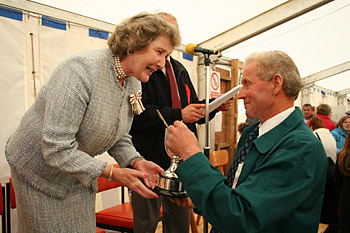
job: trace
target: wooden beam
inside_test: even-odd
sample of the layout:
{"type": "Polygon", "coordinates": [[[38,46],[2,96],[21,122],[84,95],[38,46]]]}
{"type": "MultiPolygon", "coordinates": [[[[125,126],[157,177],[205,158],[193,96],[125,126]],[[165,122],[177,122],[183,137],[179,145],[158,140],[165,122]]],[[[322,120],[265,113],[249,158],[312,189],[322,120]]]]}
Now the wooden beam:
{"type": "Polygon", "coordinates": [[[349,92],[350,94],[350,88],[346,88],[346,89],[341,90],[337,92],[336,93],[338,97],[342,97],[348,94],[349,92]]]}
{"type": "Polygon", "coordinates": [[[215,50],[222,51],[260,34],[284,23],[304,14],[324,5],[334,0],[290,0],[257,16],[222,33],[214,37],[199,44],[199,46],[215,50]]]}
{"type": "Polygon", "coordinates": [[[350,70],[350,61],[338,65],[330,68],[329,68],[314,74],[307,76],[302,79],[305,88],[306,87],[311,86],[316,82],[327,78],[338,74],[350,70]]]}

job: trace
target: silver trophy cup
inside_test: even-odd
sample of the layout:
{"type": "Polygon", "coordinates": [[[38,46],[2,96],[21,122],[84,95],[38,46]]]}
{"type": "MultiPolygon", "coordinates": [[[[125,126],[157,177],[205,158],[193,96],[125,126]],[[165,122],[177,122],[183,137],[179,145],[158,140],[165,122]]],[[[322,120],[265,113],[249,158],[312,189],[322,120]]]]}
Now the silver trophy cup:
{"type": "Polygon", "coordinates": [[[166,170],[160,174],[160,179],[159,177],[158,183],[154,190],[157,194],[173,197],[183,198],[188,196],[182,184],[179,180],[178,177],[175,172],[178,166],[182,161],[180,157],[172,154],[167,148],[165,143],[167,139],[167,136],[168,132],[166,128],[165,133],[165,137],[164,144],[166,152],[171,158],[172,156],[170,167],[166,170]]]}

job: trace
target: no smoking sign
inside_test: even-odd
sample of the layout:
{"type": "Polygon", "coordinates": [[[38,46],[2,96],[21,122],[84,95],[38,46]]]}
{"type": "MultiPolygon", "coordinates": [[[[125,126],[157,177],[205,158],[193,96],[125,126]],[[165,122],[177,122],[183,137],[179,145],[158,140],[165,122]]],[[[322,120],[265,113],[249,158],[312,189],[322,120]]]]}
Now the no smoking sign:
{"type": "Polygon", "coordinates": [[[214,71],[212,71],[210,78],[210,94],[211,98],[215,98],[219,96],[220,94],[220,73],[218,73],[214,71]]]}

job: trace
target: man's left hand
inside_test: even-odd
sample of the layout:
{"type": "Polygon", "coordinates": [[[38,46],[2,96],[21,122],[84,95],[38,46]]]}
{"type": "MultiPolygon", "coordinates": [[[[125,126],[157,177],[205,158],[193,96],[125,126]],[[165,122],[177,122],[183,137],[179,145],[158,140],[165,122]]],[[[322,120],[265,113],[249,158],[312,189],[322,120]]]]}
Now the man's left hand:
{"type": "Polygon", "coordinates": [[[175,203],[179,206],[181,206],[185,208],[190,209],[195,208],[194,204],[193,203],[189,197],[185,198],[170,198],[169,196],[169,200],[174,203],[175,203]]]}
{"type": "Polygon", "coordinates": [[[216,110],[221,111],[226,111],[230,110],[233,102],[233,99],[232,98],[228,100],[217,108],[216,110]]]}

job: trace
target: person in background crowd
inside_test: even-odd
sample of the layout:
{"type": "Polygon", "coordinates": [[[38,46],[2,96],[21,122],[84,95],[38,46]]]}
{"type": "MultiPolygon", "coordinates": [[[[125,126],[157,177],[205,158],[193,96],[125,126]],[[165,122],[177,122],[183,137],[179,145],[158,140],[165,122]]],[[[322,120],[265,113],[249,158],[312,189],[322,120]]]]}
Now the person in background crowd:
{"type": "Polygon", "coordinates": [[[335,187],[334,178],[334,168],[336,160],[336,156],[337,150],[336,143],[332,135],[328,129],[324,128],[324,124],[322,119],[318,117],[314,117],[309,120],[310,128],[318,139],[322,142],[324,148],[328,159],[327,174],[326,182],[323,201],[320,222],[326,224],[330,224],[326,231],[329,233],[336,233],[338,228],[338,217],[337,213],[338,207],[338,199],[335,187]]]}
{"type": "MultiPolygon", "coordinates": [[[[150,76],[150,80],[146,83],[142,83],[142,101],[145,107],[145,111],[134,119],[130,133],[132,136],[132,141],[138,152],[147,159],[154,162],[159,165],[164,169],[168,169],[170,165],[170,158],[167,156],[164,145],[165,127],[156,111],[159,110],[169,126],[176,120],[181,120],[196,134],[196,123],[203,124],[205,121],[205,106],[204,101],[199,101],[189,75],[185,67],[178,61],[169,56],[165,61],[169,66],[169,68],[159,69],[150,76]],[[171,81],[169,73],[173,74],[175,84],[175,91],[178,103],[172,98],[171,81]]],[[[132,192],[132,203],[134,219],[134,233],[150,233],[155,232],[159,219],[160,210],[162,205],[163,212],[162,225],[164,233],[188,233],[190,224],[190,210],[172,203],[167,197],[162,195],[157,199],[146,199],[136,192],[132,192]]],[[[174,16],[164,12],[159,12],[158,14],[165,17],[171,23],[178,27],[177,21],[174,16]]],[[[233,100],[231,100],[219,107],[219,110],[226,111],[230,109],[233,100]]],[[[210,115],[211,120],[217,112],[215,109],[210,115]]]]}
{"type": "Polygon", "coordinates": [[[313,116],[317,115],[317,112],[314,106],[312,106],[311,109],[311,113],[313,116]]]}
{"type": "Polygon", "coordinates": [[[307,103],[303,105],[302,110],[304,116],[304,120],[306,124],[313,116],[312,111],[312,109],[314,107],[310,106],[312,105],[307,103]]]}
{"type": "MultiPolygon", "coordinates": [[[[328,129],[330,131],[336,128],[336,124],[332,121],[331,121],[330,117],[332,112],[332,108],[327,104],[320,104],[317,108],[317,115],[315,115],[319,117],[323,120],[324,124],[324,127],[328,129]]],[[[309,123],[308,124],[309,126],[309,123]]]]}
{"type": "Polygon", "coordinates": [[[309,124],[311,129],[315,135],[322,143],[326,153],[327,157],[329,157],[333,162],[335,165],[336,159],[337,150],[336,146],[336,142],[328,129],[324,128],[324,124],[323,120],[319,117],[313,117],[312,119],[311,117],[309,124]]]}
{"type": "Polygon", "coordinates": [[[212,166],[199,147],[197,139],[191,131],[182,122],[178,121],[168,128],[169,133],[166,144],[170,151],[181,157],[183,161],[175,171],[186,190],[190,198],[174,200],[179,204],[189,208],[195,206],[198,212],[213,225],[212,232],[230,233],[235,232],[252,232],[269,233],[273,232],[294,233],[304,233],[317,232],[320,216],[325,185],[327,161],[325,152],[321,143],[303,121],[304,117],[300,109],[294,106],[294,102],[297,97],[302,86],[300,75],[294,62],[286,53],[279,51],[253,53],[247,57],[243,65],[242,86],[237,98],[243,99],[247,116],[253,119],[259,119],[261,123],[257,123],[245,129],[239,142],[227,180],[219,170],[212,166]]]}
{"type": "Polygon", "coordinates": [[[349,233],[350,231],[350,173],[350,134],[348,134],[342,150],[338,153],[337,158],[337,162],[335,168],[335,182],[337,189],[337,193],[339,193],[339,233],[349,233]]]}
{"type": "Polygon", "coordinates": [[[159,196],[150,190],[151,182],[158,182],[158,173],[164,170],[154,163],[143,159],[133,146],[129,132],[134,114],[142,113],[143,106],[132,100],[137,99],[140,94],[141,82],[147,82],[153,72],[164,67],[165,60],[181,40],[178,29],[163,18],[157,15],[144,12],[122,21],[108,40],[109,48],[80,52],[61,62],[52,74],[51,78],[42,88],[35,102],[24,115],[17,130],[9,138],[5,152],[10,168],[17,202],[18,232],[46,233],[51,232],[75,232],[92,233],[96,232],[95,208],[95,199],[97,188],[97,178],[101,176],[116,181],[147,198],[155,198],[159,196]],[[107,151],[117,162],[121,168],[115,168],[93,157],[107,151]],[[128,164],[136,169],[125,168],[128,164]],[[139,178],[143,178],[147,188],[139,178]]]}
{"type": "Polygon", "coordinates": [[[331,133],[333,136],[336,142],[337,146],[337,154],[343,147],[348,133],[349,135],[350,129],[350,115],[345,115],[339,120],[337,124],[337,128],[332,130],[331,133]]]}

